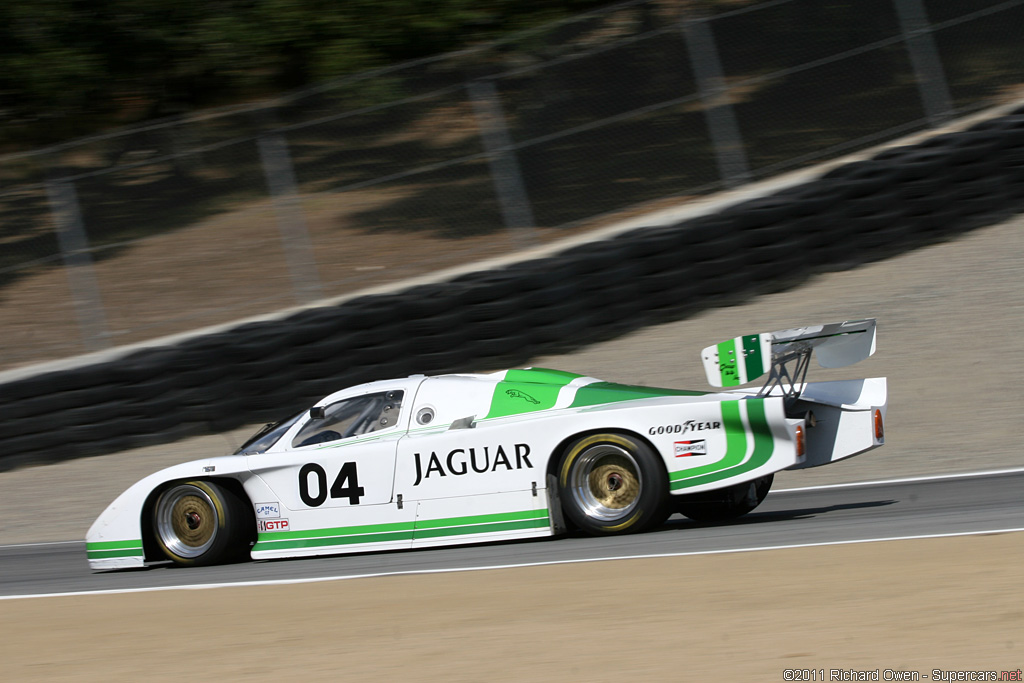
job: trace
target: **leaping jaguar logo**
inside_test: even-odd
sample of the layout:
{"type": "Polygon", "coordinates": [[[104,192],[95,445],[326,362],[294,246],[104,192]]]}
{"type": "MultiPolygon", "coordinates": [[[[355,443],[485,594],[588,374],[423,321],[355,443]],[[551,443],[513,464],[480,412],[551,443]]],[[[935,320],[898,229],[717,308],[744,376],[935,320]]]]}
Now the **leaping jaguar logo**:
{"type": "Polygon", "coordinates": [[[532,404],[539,404],[540,402],[536,399],[528,394],[520,390],[516,389],[506,389],[506,394],[512,398],[520,398],[525,400],[532,404]]]}

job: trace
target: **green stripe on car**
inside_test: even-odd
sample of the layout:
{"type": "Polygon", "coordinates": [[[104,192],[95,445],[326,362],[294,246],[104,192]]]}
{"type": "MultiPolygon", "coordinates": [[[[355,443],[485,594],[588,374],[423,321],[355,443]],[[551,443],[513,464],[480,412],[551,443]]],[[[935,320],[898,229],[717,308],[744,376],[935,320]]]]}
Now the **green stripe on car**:
{"type": "Polygon", "coordinates": [[[747,335],[742,337],[742,342],[747,382],[759,377],[767,370],[763,365],[763,357],[761,349],[761,335],[747,335]]]}
{"type": "Polygon", "coordinates": [[[141,538],[133,540],[91,542],[87,543],[87,557],[90,559],[98,559],[120,557],[134,557],[143,555],[143,547],[141,538]]]}
{"type": "Polygon", "coordinates": [[[718,352],[718,363],[722,386],[727,387],[738,386],[742,384],[738,362],[738,356],[735,339],[731,339],[717,344],[718,352]]]}
{"type": "MultiPolygon", "coordinates": [[[[752,471],[767,463],[774,451],[774,438],[766,416],[765,401],[761,399],[749,399],[745,401],[753,442],[753,450],[749,459],[743,460],[747,446],[746,431],[740,421],[738,425],[726,415],[726,405],[733,402],[723,403],[723,424],[726,429],[727,447],[726,457],[713,465],[670,473],[671,490],[679,490],[718,481],[752,471]],[[738,447],[740,451],[739,461],[735,457],[735,452],[738,447]],[[738,440],[742,440],[742,447],[739,448],[738,440]],[[737,432],[730,435],[730,430],[737,432]],[[707,467],[713,468],[708,472],[707,467]]],[[[735,417],[739,419],[738,406],[735,417]]]]}
{"type": "Polygon", "coordinates": [[[534,528],[548,527],[549,523],[547,515],[545,510],[545,517],[540,518],[480,525],[434,529],[417,529],[414,533],[415,538],[435,538],[449,536],[490,533],[513,530],[520,530],[534,528]]]}
{"type": "Polygon", "coordinates": [[[529,413],[552,408],[555,404],[562,388],[582,375],[548,369],[521,369],[507,371],[505,378],[497,383],[486,419],[529,413]]]}
{"type": "Polygon", "coordinates": [[[606,382],[595,382],[578,388],[574,399],[570,407],[575,408],[649,398],[669,396],[699,396],[706,395],[706,392],[665,389],[617,384],[606,382]]]}
{"type": "MultiPolygon", "coordinates": [[[[504,379],[498,382],[495,388],[489,411],[484,419],[488,419],[530,413],[550,409],[555,406],[562,389],[584,376],[578,374],[538,368],[507,371],[504,379]]],[[[588,383],[578,383],[569,408],[579,408],[649,398],[669,396],[703,396],[706,392],[667,389],[619,384],[588,379],[588,383]]]]}
{"type": "Polygon", "coordinates": [[[416,538],[430,538],[488,533],[501,531],[545,527],[549,526],[548,510],[543,509],[503,513],[384,524],[368,525],[315,530],[260,533],[253,551],[331,546],[409,540],[416,538]]]}
{"type": "Polygon", "coordinates": [[[674,490],[689,485],[676,482],[683,479],[716,472],[739,464],[745,456],[747,447],[746,432],[742,420],[738,401],[727,401],[721,403],[721,409],[726,440],[726,452],[721,460],[683,470],[670,473],[671,488],[674,490]]]}

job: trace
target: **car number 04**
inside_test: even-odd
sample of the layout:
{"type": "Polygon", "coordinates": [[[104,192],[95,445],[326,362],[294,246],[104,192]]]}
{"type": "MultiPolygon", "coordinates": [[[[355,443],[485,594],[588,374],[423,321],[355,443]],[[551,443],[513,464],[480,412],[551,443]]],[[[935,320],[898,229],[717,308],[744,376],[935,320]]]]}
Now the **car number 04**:
{"type": "Polygon", "coordinates": [[[300,497],[303,503],[310,507],[317,507],[326,502],[329,493],[331,499],[348,498],[349,504],[356,505],[360,503],[360,498],[365,495],[364,488],[358,485],[357,466],[355,462],[348,462],[343,464],[330,489],[327,488],[327,474],[323,467],[315,463],[305,464],[299,471],[298,481],[300,497]],[[310,474],[314,474],[316,481],[316,496],[310,495],[310,474]]]}

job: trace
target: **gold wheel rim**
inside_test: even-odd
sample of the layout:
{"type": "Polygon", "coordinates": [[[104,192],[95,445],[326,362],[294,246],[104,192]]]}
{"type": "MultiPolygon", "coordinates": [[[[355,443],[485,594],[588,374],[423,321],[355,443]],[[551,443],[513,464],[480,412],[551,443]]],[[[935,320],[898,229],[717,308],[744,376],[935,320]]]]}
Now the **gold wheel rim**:
{"type": "Polygon", "coordinates": [[[630,467],[630,463],[627,459],[612,455],[603,459],[600,464],[592,469],[588,478],[588,483],[591,494],[597,503],[609,509],[619,510],[628,507],[633,504],[639,495],[640,489],[640,482],[637,473],[630,467]]]}
{"type": "Polygon", "coordinates": [[[588,447],[573,462],[569,479],[571,494],[578,509],[588,517],[601,522],[614,522],[626,518],[639,504],[643,483],[638,465],[632,454],[626,449],[612,443],[599,443],[588,447]]]}
{"type": "Polygon", "coordinates": [[[214,541],[219,524],[219,517],[217,509],[209,494],[201,488],[193,484],[183,484],[167,491],[159,499],[155,513],[156,531],[162,544],[171,552],[181,558],[194,559],[207,551],[214,541]]]}
{"type": "Polygon", "coordinates": [[[194,548],[202,546],[210,540],[214,530],[213,521],[216,515],[212,508],[203,498],[193,495],[187,495],[178,499],[172,508],[171,519],[174,534],[184,544],[194,548]]]}

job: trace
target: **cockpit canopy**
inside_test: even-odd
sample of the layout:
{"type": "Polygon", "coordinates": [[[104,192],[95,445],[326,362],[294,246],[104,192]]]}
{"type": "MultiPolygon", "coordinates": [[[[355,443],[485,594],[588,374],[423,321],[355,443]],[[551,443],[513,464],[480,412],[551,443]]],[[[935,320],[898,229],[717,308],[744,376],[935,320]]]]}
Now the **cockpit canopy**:
{"type": "Polygon", "coordinates": [[[268,451],[298,422],[305,419],[305,423],[291,440],[289,448],[298,448],[358,436],[394,426],[397,422],[405,392],[401,390],[387,390],[346,398],[324,406],[302,411],[283,421],[266,425],[258,431],[237,450],[236,454],[254,455],[268,451]]]}

